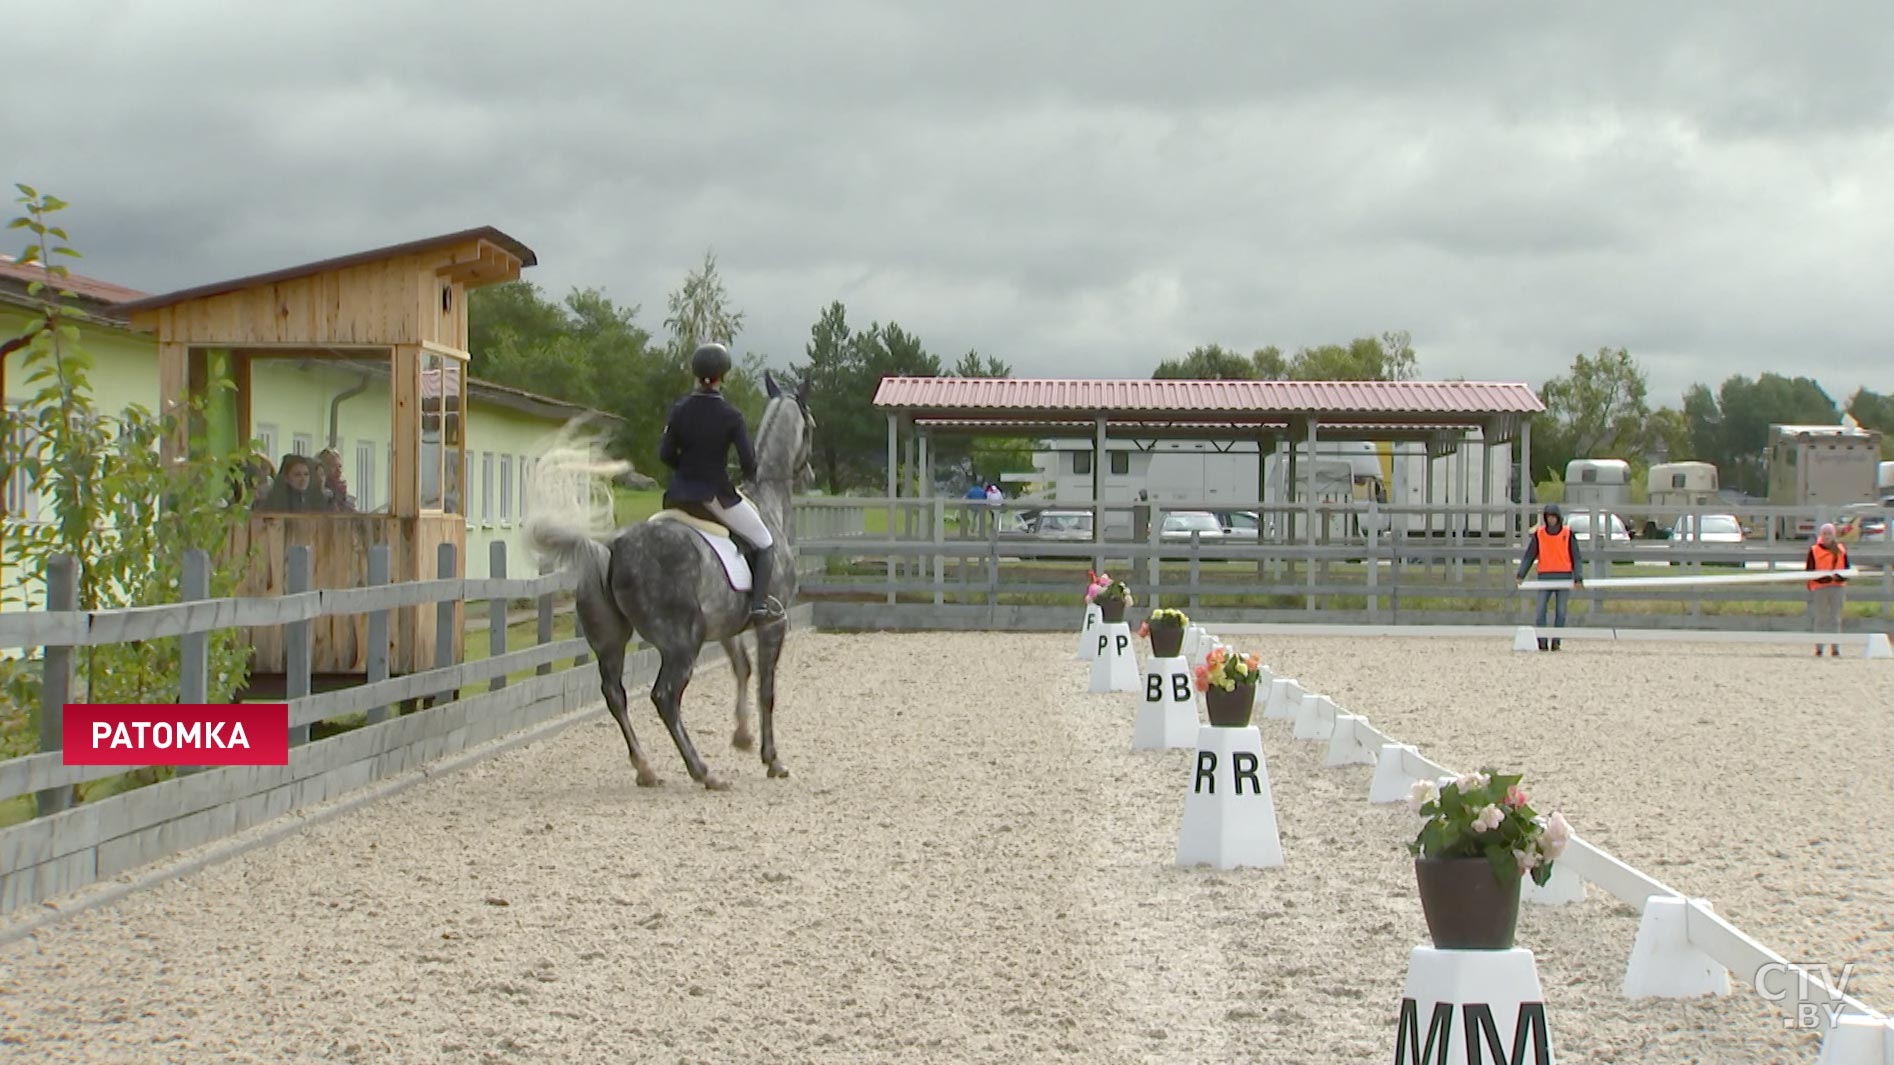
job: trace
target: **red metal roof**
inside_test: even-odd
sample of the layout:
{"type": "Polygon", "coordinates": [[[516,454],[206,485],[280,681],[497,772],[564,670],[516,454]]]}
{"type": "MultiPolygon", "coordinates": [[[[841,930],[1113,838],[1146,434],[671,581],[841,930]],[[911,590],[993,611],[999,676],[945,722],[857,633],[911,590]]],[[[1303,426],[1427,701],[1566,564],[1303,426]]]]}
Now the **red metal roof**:
{"type": "Polygon", "coordinates": [[[1529,386],[1521,382],[1183,380],[1166,379],[1031,379],[891,376],[882,379],[874,399],[875,407],[951,415],[970,412],[1039,412],[1191,415],[1280,413],[1487,415],[1540,412],[1546,408],[1529,386]]]}
{"type": "MultiPolygon", "coordinates": [[[[65,278],[51,278],[54,287],[67,289],[80,297],[107,304],[117,304],[145,297],[144,292],[71,273],[65,278]]],[[[9,256],[0,256],[0,276],[25,283],[46,280],[43,268],[37,263],[22,265],[9,256]]]]}

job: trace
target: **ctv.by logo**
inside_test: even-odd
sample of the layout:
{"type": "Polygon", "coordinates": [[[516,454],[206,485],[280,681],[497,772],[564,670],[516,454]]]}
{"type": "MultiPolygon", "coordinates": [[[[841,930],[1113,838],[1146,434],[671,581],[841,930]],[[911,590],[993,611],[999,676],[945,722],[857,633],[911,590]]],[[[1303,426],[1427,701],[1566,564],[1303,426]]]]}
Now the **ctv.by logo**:
{"type": "Polygon", "coordinates": [[[1846,1005],[1841,1000],[1853,975],[1855,963],[1843,963],[1837,973],[1825,962],[1772,962],[1759,966],[1755,979],[1756,992],[1765,1000],[1775,1004],[1784,1014],[1783,1023],[1786,1029],[1821,1030],[1834,1027],[1838,1017],[1846,1011],[1846,1005]]]}

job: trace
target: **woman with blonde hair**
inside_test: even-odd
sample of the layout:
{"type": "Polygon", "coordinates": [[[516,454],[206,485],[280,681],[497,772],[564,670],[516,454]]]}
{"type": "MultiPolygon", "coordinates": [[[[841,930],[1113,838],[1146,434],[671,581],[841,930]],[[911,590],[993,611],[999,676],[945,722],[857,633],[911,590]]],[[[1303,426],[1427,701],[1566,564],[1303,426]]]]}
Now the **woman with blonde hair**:
{"type": "MultiPolygon", "coordinates": [[[[1810,579],[1806,585],[1810,591],[1810,610],[1813,630],[1817,635],[1815,657],[1822,655],[1821,633],[1835,635],[1841,632],[1846,579],[1837,574],[1810,579]]],[[[1818,531],[1816,540],[1811,546],[1805,558],[1805,570],[1812,572],[1836,571],[1848,569],[1847,549],[1838,539],[1835,524],[1825,522],[1818,531]]],[[[1829,646],[1831,657],[1839,657],[1839,644],[1832,641],[1829,646]]]]}

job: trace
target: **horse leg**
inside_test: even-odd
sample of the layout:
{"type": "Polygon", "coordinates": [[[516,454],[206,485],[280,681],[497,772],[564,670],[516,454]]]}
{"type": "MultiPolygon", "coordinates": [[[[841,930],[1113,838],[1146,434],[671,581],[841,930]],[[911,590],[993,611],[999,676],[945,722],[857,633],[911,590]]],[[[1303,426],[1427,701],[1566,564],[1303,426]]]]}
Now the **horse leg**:
{"type": "Polygon", "coordinates": [[[731,666],[735,679],[736,692],[735,729],[731,745],[738,750],[750,750],[755,744],[750,732],[749,683],[752,672],[752,665],[747,646],[740,635],[721,641],[721,645],[731,666]]]}
{"type": "Polygon", "coordinates": [[[652,701],[671,735],[692,779],[711,790],[725,790],[728,784],[712,774],[694,747],[685,729],[681,713],[681,698],[693,674],[696,651],[660,647],[661,665],[651,693],[652,701]]]}
{"type": "Polygon", "coordinates": [[[758,652],[759,706],[761,733],[761,758],[767,767],[767,775],[772,778],[786,778],[790,774],[779,758],[774,736],[773,723],[776,672],[783,644],[785,625],[772,625],[757,631],[758,652]]]}
{"type": "Polygon", "coordinates": [[[608,709],[620,728],[629,750],[631,760],[636,772],[636,781],[639,786],[648,787],[660,784],[661,780],[649,765],[636,738],[628,716],[628,698],[623,683],[623,673],[626,648],[621,644],[602,647],[594,645],[594,651],[597,657],[602,690],[608,709]]]}

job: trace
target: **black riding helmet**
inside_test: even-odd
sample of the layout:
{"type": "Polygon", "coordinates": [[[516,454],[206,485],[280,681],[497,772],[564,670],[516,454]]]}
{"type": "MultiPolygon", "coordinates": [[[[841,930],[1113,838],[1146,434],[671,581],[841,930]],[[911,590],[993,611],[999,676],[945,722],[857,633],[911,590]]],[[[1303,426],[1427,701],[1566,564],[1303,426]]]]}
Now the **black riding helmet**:
{"type": "Polygon", "coordinates": [[[726,375],[732,368],[733,362],[728,348],[723,344],[714,342],[700,345],[693,354],[690,361],[690,367],[694,378],[700,381],[711,381],[726,375]]]}

